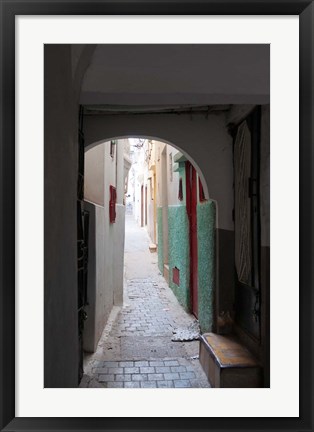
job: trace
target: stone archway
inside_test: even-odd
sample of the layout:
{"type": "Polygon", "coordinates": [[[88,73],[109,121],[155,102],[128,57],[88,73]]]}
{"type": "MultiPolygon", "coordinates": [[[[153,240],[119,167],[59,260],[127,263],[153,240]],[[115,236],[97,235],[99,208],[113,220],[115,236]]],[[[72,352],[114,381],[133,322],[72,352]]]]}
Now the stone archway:
{"type": "MultiPolygon", "coordinates": [[[[197,310],[193,309],[194,313],[199,319],[202,331],[212,331],[215,324],[215,315],[214,306],[218,301],[214,299],[216,291],[217,272],[216,215],[216,204],[212,199],[200,201],[196,195],[194,196],[195,204],[195,217],[199,218],[193,244],[200,250],[194,256],[194,260],[192,264],[192,247],[191,226],[188,198],[188,192],[187,170],[188,166],[193,166],[205,190],[207,190],[207,186],[204,182],[204,175],[199,169],[191,156],[182,153],[180,147],[172,142],[167,141],[156,136],[142,136],[136,138],[145,138],[151,140],[161,146],[158,150],[159,154],[165,153],[168,144],[171,151],[171,165],[176,166],[176,178],[179,188],[179,177],[183,185],[184,202],[175,201],[162,198],[165,189],[163,183],[164,170],[169,171],[168,161],[163,167],[162,162],[156,162],[153,175],[157,175],[158,191],[154,189],[157,198],[154,202],[155,207],[154,225],[148,228],[156,233],[157,237],[153,236],[153,244],[157,239],[158,249],[158,263],[160,272],[167,278],[169,284],[174,291],[183,307],[188,311],[192,311],[192,286],[198,291],[200,300],[197,310]],[[181,269],[180,289],[173,279],[173,273],[181,269]],[[192,281],[198,281],[193,286],[192,281]]],[[[97,148],[111,142],[118,142],[117,148],[119,148],[119,140],[124,140],[127,136],[113,135],[92,143],[86,140],[86,154],[97,152],[97,148]]],[[[142,195],[140,200],[144,210],[143,200],[144,188],[142,184],[142,195]]],[[[87,174],[85,182],[90,182],[87,174]]],[[[196,184],[195,195],[199,188],[196,184]]],[[[91,176],[95,177],[95,169],[91,176]]],[[[100,157],[96,157],[97,162],[100,157]]]]}

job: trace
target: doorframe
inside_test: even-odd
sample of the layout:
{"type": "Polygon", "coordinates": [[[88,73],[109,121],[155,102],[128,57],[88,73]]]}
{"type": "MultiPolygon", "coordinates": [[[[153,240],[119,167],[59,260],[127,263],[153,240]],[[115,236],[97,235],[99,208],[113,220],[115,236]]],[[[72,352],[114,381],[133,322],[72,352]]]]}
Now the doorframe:
{"type": "Polygon", "coordinates": [[[141,223],[141,227],[145,226],[144,225],[144,201],[143,203],[144,197],[144,186],[142,183],[141,188],[141,220],[140,218],[141,223]]]}
{"type": "MultiPolygon", "coordinates": [[[[250,344],[249,340],[258,346],[261,342],[262,323],[261,304],[262,301],[260,263],[260,249],[261,245],[260,228],[260,147],[261,125],[261,106],[256,106],[239,124],[235,125],[233,132],[233,149],[235,144],[238,128],[245,120],[251,134],[251,179],[248,193],[250,193],[251,201],[250,205],[251,211],[250,224],[251,222],[252,266],[252,289],[255,294],[255,302],[254,311],[256,312],[259,323],[258,334],[256,335],[243,326],[237,319],[237,293],[240,283],[237,276],[236,269],[234,267],[235,297],[235,325],[237,332],[245,336],[246,341],[250,344]],[[255,206],[256,211],[253,210],[255,206]]],[[[234,189],[234,204],[235,202],[235,187],[234,189]]],[[[234,166],[234,157],[233,159],[233,168],[234,166]]],[[[235,177],[235,169],[233,175],[235,177]]],[[[236,223],[235,218],[233,223],[236,223]]]]}
{"type": "Polygon", "coordinates": [[[190,255],[190,309],[197,319],[198,315],[198,250],[197,227],[197,171],[189,161],[186,161],[185,165],[186,171],[186,205],[189,222],[189,233],[190,255]],[[195,220],[196,225],[195,230],[193,232],[192,224],[195,220]],[[195,241],[197,245],[193,245],[195,241]]]}

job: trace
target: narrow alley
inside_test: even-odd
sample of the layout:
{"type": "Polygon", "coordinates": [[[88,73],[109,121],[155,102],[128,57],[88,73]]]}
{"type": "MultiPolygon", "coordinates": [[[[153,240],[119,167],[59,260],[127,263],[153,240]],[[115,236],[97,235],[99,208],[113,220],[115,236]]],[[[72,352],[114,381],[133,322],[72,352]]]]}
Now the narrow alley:
{"type": "Polygon", "coordinates": [[[183,388],[210,387],[206,376],[198,360],[199,349],[198,332],[198,324],[193,316],[185,312],[181,306],[158,269],[157,253],[149,250],[150,241],[145,229],[138,226],[132,215],[126,215],[125,249],[124,266],[124,294],[123,307],[114,307],[111,313],[98,345],[95,353],[86,355],[84,361],[84,375],[79,387],[136,388],[183,388]]]}

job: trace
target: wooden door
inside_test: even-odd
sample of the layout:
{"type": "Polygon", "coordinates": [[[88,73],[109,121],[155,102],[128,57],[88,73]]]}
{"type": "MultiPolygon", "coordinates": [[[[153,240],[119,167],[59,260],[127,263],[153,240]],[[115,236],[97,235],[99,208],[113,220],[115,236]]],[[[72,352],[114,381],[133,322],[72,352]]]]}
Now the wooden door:
{"type": "Polygon", "coordinates": [[[197,231],[197,175],[196,171],[190,162],[186,162],[186,200],[187,210],[189,221],[190,253],[190,274],[191,306],[191,310],[194,315],[198,318],[198,254],[197,231]]]}

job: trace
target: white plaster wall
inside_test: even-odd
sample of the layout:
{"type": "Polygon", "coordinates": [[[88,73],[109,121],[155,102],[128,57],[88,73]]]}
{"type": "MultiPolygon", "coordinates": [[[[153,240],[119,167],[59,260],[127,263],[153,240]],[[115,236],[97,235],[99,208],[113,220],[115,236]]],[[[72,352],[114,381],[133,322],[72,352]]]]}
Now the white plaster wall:
{"type": "Polygon", "coordinates": [[[191,157],[202,178],[206,195],[217,202],[218,208],[218,227],[224,229],[233,230],[232,212],[233,206],[233,174],[232,151],[232,138],[227,131],[225,113],[212,113],[207,118],[203,115],[179,115],[142,115],[133,116],[129,115],[113,116],[87,116],[85,120],[85,130],[86,146],[105,138],[118,137],[146,137],[157,138],[169,143],[191,157]]]}
{"type": "Polygon", "coordinates": [[[116,145],[116,181],[117,203],[119,204],[123,204],[124,194],[124,142],[127,140],[119,140],[116,145]]]}
{"type": "Polygon", "coordinates": [[[134,204],[134,217],[139,226],[141,223],[141,186],[144,185],[145,164],[144,155],[144,148],[141,149],[135,149],[134,152],[133,166],[134,172],[134,193],[135,197],[134,204]]]}
{"type": "Polygon", "coordinates": [[[113,294],[114,292],[113,301],[114,305],[123,305],[123,285],[124,263],[124,253],[125,231],[125,205],[123,204],[124,198],[124,194],[125,178],[127,174],[128,165],[125,160],[125,149],[128,148],[128,140],[118,140],[116,147],[116,180],[117,194],[116,217],[116,221],[112,226],[114,239],[112,268],[113,274],[113,294]]]}
{"type": "Polygon", "coordinates": [[[178,152],[178,150],[173,147],[169,145],[167,145],[167,179],[168,201],[168,205],[178,205],[180,204],[180,200],[178,199],[179,183],[179,179],[180,177],[178,172],[173,172],[174,162],[174,157],[178,152]],[[172,178],[171,180],[170,171],[170,161],[172,158],[172,178]]]}
{"type": "Polygon", "coordinates": [[[157,189],[156,193],[157,201],[157,206],[160,207],[163,205],[164,194],[163,191],[163,185],[164,181],[166,184],[166,178],[163,167],[163,153],[166,152],[166,144],[162,142],[156,141],[154,141],[156,146],[156,174],[157,176],[156,181],[157,189]]]}
{"type": "Polygon", "coordinates": [[[98,205],[104,205],[104,177],[105,155],[105,143],[101,143],[85,152],[85,165],[84,188],[84,198],[88,201],[92,202],[98,205]]]}
{"type": "Polygon", "coordinates": [[[84,329],[84,350],[88,352],[94,352],[110,312],[107,305],[111,300],[111,294],[108,290],[106,284],[107,276],[105,272],[105,268],[103,264],[105,259],[105,226],[104,222],[105,216],[104,207],[85,201],[84,205],[85,209],[89,211],[90,218],[89,227],[89,254],[88,277],[88,286],[87,295],[89,304],[86,306],[87,318],[84,329]]]}
{"type": "Polygon", "coordinates": [[[134,217],[138,225],[142,224],[141,223],[141,184],[138,180],[138,178],[136,178],[135,181],[135,192],[134,211],[134,217]]]}
{"type": "Polygon", "coordinates": [[[105,168],[104,172],[105,192],[104,194],[105,198],[105,240],[105,263],[106,281],[110,295],[108,299],[111,311],[112,304],[119,305],[123,304],[123,281],[124,259],[125,220],[125,207],[123,203],[124,193],[125,168],[124,159],[124,140],[118,140],[115,150],[115,157],[111,159],[110,152],[110,142],[105,142],[105,168]],[[117,191],[116,219],[114,224],[109,222],[109,200],[110,198],[109,185],[116,187],[117,191]]]}
{"type": "Polygon", "coordinates": [[[147,215],[148,217],[147,230],[152,243],[156,243],[155,212],[155,205],[153,189],[154,187],[154,175],[152,175],[152,177],[148,180],[146,184],[147,186],[147,215]]]}
{"type": "Polygon", "coordinates": [[[112,267],[113,273],[113,304],[119,306],[123,305],[123,286],[124,264],[124,254],[125,232],[125,206],[121,204],[117,204],[116,209],[116,222],[112,227],[114,232],[113,259],[112,267]]]}
{"type": "Polygon", "coordinates": [[[85,163],[86,175],[85,201],[92,195],[96,201],[101,201],[102,205],[92,202],[86,202],[85,206],[90,212],[89,268],[88,273],[88,293],[89,305],[86,309],[88,316],[84,332],[84,349],[91,352],[95,350],[113,305],[122,305],[123,299],[124,238],[125,226],[125,206],[123,205],[125,168],[124,163],[124,142],[117,142],[113,159],[110,155],[110,142],[103,142],[87,151],[85,163]],[[110,185],[117,187],[116,223],[109,223],[109,213],[110,185]]]}
{"type": "MultiPolygon", "coordinates": [[[[149,174],[151,178],[147,178],[148,196],[148,223],[147,230],[151,239],[155,243],[157,243],[157,214],[155,214],[157,210],[157,206],[163,206],[163,229],[165,242],[165,248],[167,243],[168,234],[167,217],[168,219],[167,211],[168,205],[177,205],[181,203],[178,198],[179,180],[179,173],[173,171],[174,165],[173,159],[178,150],[168,144],[156,140],[152,140],[153,144],[149,166],[146,166],[145,177],[149,174]],[[154,201],[154,194],[151,185],[151,181],[156,190],[155,192],[156,204],[154,201]],[[154,181],[154,176],[149,167],[154,169],[156,179],[154,181]],[[172,165],[170,165],[170,154],[172,159],[172,165]]],[[[167,258],[167,251],[165,251],[165,255],[167,258]]]]}

